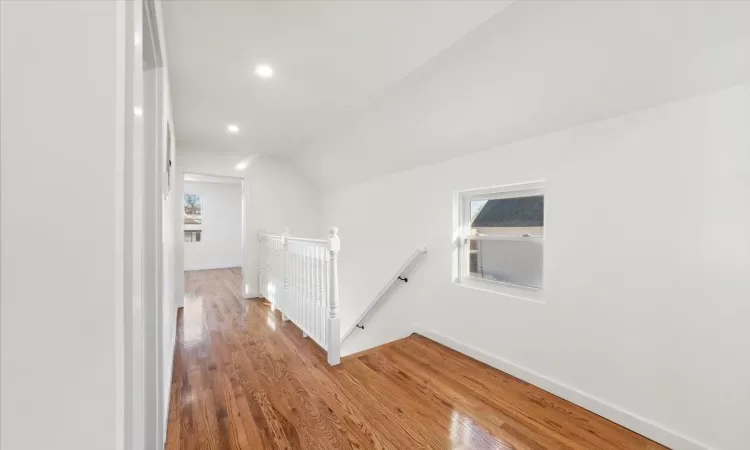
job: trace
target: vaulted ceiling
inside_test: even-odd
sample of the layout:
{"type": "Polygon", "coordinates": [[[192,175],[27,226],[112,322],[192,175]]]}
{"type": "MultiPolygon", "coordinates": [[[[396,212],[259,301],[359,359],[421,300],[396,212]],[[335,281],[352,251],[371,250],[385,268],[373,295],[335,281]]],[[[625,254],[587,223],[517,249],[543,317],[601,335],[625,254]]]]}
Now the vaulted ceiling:
{"type": "Polygon", "coordinates": [[[259,153],[291,154],[299,151],[421,65],[502,9],[509,2],[475,1],[289,1],[188,0],[163,2],[170,79],[178,144],[183,149],[198,151],[247,151],[259,153]],[[275,71],[272,79],[260,79],[253,74],[256,64],[269,64],[275,71]],[[241,130],[237,135],[227,136],[226,128],[229,123],[237,124],[241,130]]]}
{"type": "Polygon", "coordinates": [[[750,26],[750,2],[734,1],[520,1],[513,2],[469,1],[302,1],[298,2],[164,1],[165,26],[178,148],[182,151],[267,153],[287,155],[323,184],[344,184],[440,160],[717,89],[750,80],[750,26]],[[258,62],[272,65],[276,74],[270,80],[254,77],[253,68],[258,62]],[[238,123],[241,133],[228,135],[226,123],[238,123]]]}

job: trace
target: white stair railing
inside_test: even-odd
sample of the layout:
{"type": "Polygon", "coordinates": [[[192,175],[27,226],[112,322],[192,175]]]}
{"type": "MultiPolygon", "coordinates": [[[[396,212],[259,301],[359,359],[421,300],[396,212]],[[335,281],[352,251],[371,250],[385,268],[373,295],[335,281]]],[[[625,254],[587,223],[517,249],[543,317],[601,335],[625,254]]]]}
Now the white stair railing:
{"type": "Polygon", "coordinates": [[[341,339],[342,343],[357,327],[364,329],[363,323],[369,314],[373,309],[386,295],[394,284],[398,281],[408,282],[407,275],[416,263],[428,250],[424,247],[415,250],[405,263],[401,267],[389,280],[386,284],[370,303],[354,323],[346,332],[341,339]]]}
{"type": "Polygon", "coordinates": [[[294,237],[289,236],[288,229],[281,235],[270,235],[263,232],[259,233],[259,283],[261,294],[282,312],[283,320],[292,320],[302,331],[304,337],[310,337],[327,352],[329,364],[334,365],[340,363],[340,324],[338,314],[338,255],[340,248],[340,241],[336,227],[330,229],[328,239],[314,239],[294,237]]]}

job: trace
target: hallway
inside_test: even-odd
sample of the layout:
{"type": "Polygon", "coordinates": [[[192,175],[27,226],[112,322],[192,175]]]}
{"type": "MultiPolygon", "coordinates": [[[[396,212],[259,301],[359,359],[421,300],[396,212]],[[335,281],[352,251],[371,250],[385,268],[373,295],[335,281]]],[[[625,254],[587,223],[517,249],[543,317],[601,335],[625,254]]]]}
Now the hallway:
{"type": "Polygon", "coordinates": [[[185,308],[179,319],[168,423],[167,450],[290,448],[294,449],[375,448],[409,449],[416,448],[487,449],[655,449],[663,447],[592,413],[418,335],[342,360],[340,367],[327,366],[324,353],[309,339],[304,339],[292,322],[283,322],[266,302],[240,298],[241,272],[240,268],[185,272],[185,308]]]}

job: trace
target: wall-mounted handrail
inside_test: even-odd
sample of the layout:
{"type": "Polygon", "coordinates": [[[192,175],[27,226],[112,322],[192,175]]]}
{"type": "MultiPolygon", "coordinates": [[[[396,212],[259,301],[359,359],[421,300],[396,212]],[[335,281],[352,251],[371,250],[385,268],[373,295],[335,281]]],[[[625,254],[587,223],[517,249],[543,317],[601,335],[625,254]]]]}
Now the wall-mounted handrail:
{"type": "Polygon", "coordinates": [[[370,303],[359,317],[346,332],[341,339],[341,343],[351,334],[354,329],[358,328],[363,329],[364,327],[362,324],[372,310],[385,296],[393,285],[400,281],[406,282],[409,278],[405,277],[416,263],[428,250],[424,247],[417,249],[393,276],[389,280],[386,284],[370,303]]]}

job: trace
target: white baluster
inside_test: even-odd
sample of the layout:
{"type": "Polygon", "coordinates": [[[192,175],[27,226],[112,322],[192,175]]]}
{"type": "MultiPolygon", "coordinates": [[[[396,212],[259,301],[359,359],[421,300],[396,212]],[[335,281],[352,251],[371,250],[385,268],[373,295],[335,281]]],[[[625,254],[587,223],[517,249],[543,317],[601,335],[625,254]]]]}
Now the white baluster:
{"type": "Polygon", "coordinates": [[[308,308],[309,332],[312,337],[317,338],[314,316],[315,308],[315,261],[314,254],[315,256],[316,245],[311,245],[308,252],[309,260],[309,278],[308,282],[309,288],[308,308]]]}
{"type": "Polygon", "coordinates": [[[290,290],[292,294],[292,303],[289,309],[289,314],[294,322],[297,318],[297,245],[295,242],[290,250],[289,256],[291,257],[292,267],[292,283],[290,287],[290,290]]]}
{"type": "Polygon", "coordinates": [[[302,258],[303,270],[302,298],[303,299],[302,308],[302,317],[301,321],[303,325],[305,331],[303,334],[304,337],[308,337],[307,331],[309,327],[307,318],[308,302],[308,258],[307,254],[309,247],[306,243],[303,248],[302,258]]]}
{"type": "Polygon", "coordinates": [[[311,336],[317,339],[317,333],[315,317],[316,306],[315,283],[316,278],[315,264],[316,263],[315,256],[317,248],[317,245],[310,245],[310,278],[309,282],[310,288],[309,307],[309,319],[311,336]]]}
{"type": "Polygon", "coordinates": [[[307,252],[306,251],[307,259],[307,280],[306,278],[307,293],[306,306],[307,304],[306,317],[306,322],[307,326],[306,328],[310,336],[314,336],[313,324],[312,317],[312,308],[313,304],[312,299],[313,299],[312,292],[312,283],[313,279],[312,270],[313,266],[312,265],[313,260],[312,257],[312,252],[314,248],[314,245],[308,245],[307,252]]]}
{"type": "Polygon", "coordinates": [[[328,338],[328,304],[329,292],[328,288],[329,284],[329,271],[328,245],[323,250],[323,259],[321,260],[323,272],[322,275],[322,293],[323,297],[322,308],[322,318],[324,330],[324,346],[327,351],[329,347],[328,338]]]}
{"type": "Polygon", "coordinates": [[[291,302],[291,295],[290,291],[291,281],[291,266],[289,246],[289,242],[285,240],[284,247],[283,279],[284,286],[283,297],[283,303],[284,307],[283,312],[283,320],[289,320],[289,314],[291,302]]]}
{"type": "Polygon", "coordinates": [[[320,294],[319,317],[321,329],[320,333],[321,341],[327,350],[328,345],[327,344],[326,326],[327,318],[327,305],[326,301],[327,291],[326,284],[328,275],[327,274],[327,266],[326,262],[327,250],[325,246],[320,248],[319,254],[320,258],[319,260],[320,270],[319,280],[320,282],[320,294]]]}
{"type": "Polygon", "coordinates": [[[313,290],[313,263],[312,252],[314,248],[314,245],[309,245],[307,251],[307,312],[306,316],[307,328],[308,332],[314,337],[313,322],[312,318],[313,296],[312,294],[313,290]]]}
{"type": "Polygon", "coordinates": [[[305,297],[305,302],[304,321],[305,325],[306,335],[310,332],[309,314],[309,308],[310,304],[309,299],[310,287],[309,283],[310,279],[309,271],[310,267],[310,260],[309,256],[310,246],[308,243],[305,248],[305,283],[304,287],[305,297]]]}
{"type": "Polygon", "coordinates": [[[313,278],[314,284],[314,322],[315,336],[318,342],[323,342],[321,331],[320,299],[321,301],[320,290],[320,257],[321,247],[317,246],[316,245],[314,255],[314,274],[313,278]]]}
{"type": "Polygon", "coordinates": [[[291,320],[294,320],[294,314],[295,294],[294,290],[295,278],[295,271],[294,248],[294,243],[290,243],[288,256],[289,258],[289,270],[290,274],[289,281],[289,298],[290,298],[288,314],[291,320]]]}
{"type": "Polygon", "coordinates": [[[289,255],[290,259],[290,299],[291,299],[290,303],[289,314],[291,319],[294,320],[295,318],[294,313],[295,315],[296,294],[295,290],[296,276],[296,269],[294,248],[295,244],[293,242],[290,246],[290,251],[289,255]]]}
{"type": "Polygon", "coordinates": [[[301,288],[302,296],[302,301],[301,320],[300,320],[302,331],[302,337],[307,339],[308,335],[306,331],[309,327],[307,318],[308,300],[307,296],[308,292],[308,258],[307,253],[309,249],[308,245],[304,243],[302,250],[302,284],[301,288]]]}
{"type": "Polygon", "coordinates": [[[299,252],[299,244],[295,243],[294,259],[295,273],[295,284],[294,288],[295,294],[295,303],[293,320],[299,325],[299,308],[300,304],[299,289],[299,252]]]}
{"type": "Polygon", "coordinates": [[[328,361],[330,365],[335,365],[340,363],[340,320],[338,316],[338,254],[340,250],[340,240],[338,236],[338,228],[332,227],[329,232],[328,244],[329,258],[329,294],[328,317],[328,361]]]}
{"type": "Polygon", "coordinates": [[[281,265],[282,269],[281,276],[281,286],[280,305],[282,320],[287,322],[288,318],[288,310],[289,306],[288,293],[288,244],[289,227],[285,227],[282,236],[282,244],[281,265]]]}
{"type": "Polygon", "coordinates": [[[295,313],[296,319],[297,324],[301,325],[302,298],[302,271],[301,246],[298,242],[297,247],[295,254],[297,262],[297,285],[296,289],[297,293],[297,308],[295,313]]]}
{"type": "Polygon", "coordinates": [[[327,328],[327,303],[326,299],[327,295],[327,280],[328,276],[327,271],[327,251],[326,247],[322,247],[320,253],[320,311],[319,311],[321,327],[321,340],[327,349],[328,345],[326,332],[327,328]]]}

